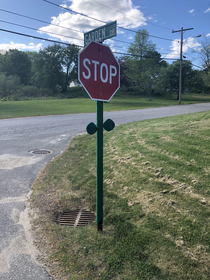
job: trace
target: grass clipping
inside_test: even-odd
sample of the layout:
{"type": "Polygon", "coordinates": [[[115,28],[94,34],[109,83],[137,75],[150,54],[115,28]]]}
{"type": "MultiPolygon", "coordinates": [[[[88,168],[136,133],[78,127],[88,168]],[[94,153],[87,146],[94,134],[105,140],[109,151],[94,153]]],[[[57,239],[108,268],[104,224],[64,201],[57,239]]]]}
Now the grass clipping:
{"type": "Polygon", "coordinates": [[[44,262],[56,279],[210,279],[210,151],[209,147],[210,133],[210,112],[201,113],[141,122],[116,127],[112,132],[104,132],[104,230],[102,234],[97,233],[95,221],[86,227],[72,228],[61,226],[56,223],[58,215],[64,211],[79,208],[94,211],[96,207],[95,176],[95,153],[96,145],[95,136],[84,135],[74,138],[66,150],[59,156],[51,162],[47,164],[33,185],[33,191],[30,204],[33,229],[36,239],[35,245],[42,251],[40,258],[44,262]]]}

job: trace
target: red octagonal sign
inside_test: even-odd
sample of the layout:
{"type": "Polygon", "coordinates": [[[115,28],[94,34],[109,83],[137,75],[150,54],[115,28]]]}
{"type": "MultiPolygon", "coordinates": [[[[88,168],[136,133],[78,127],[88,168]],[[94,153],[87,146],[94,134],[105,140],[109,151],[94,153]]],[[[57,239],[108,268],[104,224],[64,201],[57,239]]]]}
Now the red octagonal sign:
{"type": "Polygon", "coordinates": [[[93,100],[105,101],[109,101],[113,96],[120,86],[120,67],[112,52],[109,47],[95,42],[92,42],[87,46],[79,53],[78,60],[78,64],[79,68],[78,75],[79,80],[89,95],[93,100]]]}

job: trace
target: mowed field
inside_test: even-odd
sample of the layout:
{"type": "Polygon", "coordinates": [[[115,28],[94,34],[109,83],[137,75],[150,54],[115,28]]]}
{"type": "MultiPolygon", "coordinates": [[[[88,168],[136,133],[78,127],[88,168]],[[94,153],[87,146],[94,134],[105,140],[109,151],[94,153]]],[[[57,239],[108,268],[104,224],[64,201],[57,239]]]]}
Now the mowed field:
{"type": "Polygon", "coordinates": [[[56,279],[181,279],[210,279],[210,151],[209,147],[210,135],[210,111],[206,112],[138,122],[115,127],[113,131],[104,133],[104,230],[101,234],[97,232],[95,222],[90,223],[87,227],[73,228],[57,224],[60,215],[66,210],[85,209],[95,213],[96,207],[96,151],[96,137],[85,134],[74,138],[62,154],[46,165],[33,185],[30,204],[31,210],[32,228],[36,238],[35,245],[42,251],[40,259],[46,264],[56,279]]]}
{"type": "MultiPolygon", "coordinates": [[[[96,106],[95,101],[91,100],[88,96],[85,98],[57,99],[31,100],[9,101],[0,101],[0,119],[5,118],[25,117],[32,116],[60,115],[64,114],[87,113],[96,111],[96,106]]],[[[127,110],[160,107],[164,106],[179,105],[175,95],[172,95],[168,97],[153,97],[151,102],[148,97],[120,96],[114,96],[109,103],[104,103],[104,111],[110,111],[127,110]]],[[[186,94],[182,96],[182,104],[192,104],[197,103],[210,102],[210,95],[199,94],[186,94]]]]}

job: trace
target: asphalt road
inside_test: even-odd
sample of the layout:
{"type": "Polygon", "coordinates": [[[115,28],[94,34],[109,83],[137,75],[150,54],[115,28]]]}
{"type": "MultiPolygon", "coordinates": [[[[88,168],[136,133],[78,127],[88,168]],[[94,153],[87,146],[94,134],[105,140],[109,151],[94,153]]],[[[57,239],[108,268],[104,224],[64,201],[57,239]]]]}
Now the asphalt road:
{"type": "MultiPolygon", "coordinates": [[[[53,279],[42,265],[38,263],[36,257],[38,253],[34,247],[30,233],[30,221],[27,215],[27,211],[26,207],[32,184],[45,164],[63,151],[68,144],[72,137],[80,133],[84,132],[86,127],[89,122],[95,122],[96,116],[95,112],[90,114],[84,114],[23,118],[0,120],[0,223],[0,280],[46,280],[53,279]],[[52,154],[42,155],[34,155],[28,152],[36,149],[44,149],[51,150],[52,154]]],[[[210,110],[210,103],[199,104],[165,107],[160,108],[126,111],[110,112],[104,113],[104,121],[108,118],[113,119],[116,125],[148,119],[159,118],[205,111],[210,110]]]]}

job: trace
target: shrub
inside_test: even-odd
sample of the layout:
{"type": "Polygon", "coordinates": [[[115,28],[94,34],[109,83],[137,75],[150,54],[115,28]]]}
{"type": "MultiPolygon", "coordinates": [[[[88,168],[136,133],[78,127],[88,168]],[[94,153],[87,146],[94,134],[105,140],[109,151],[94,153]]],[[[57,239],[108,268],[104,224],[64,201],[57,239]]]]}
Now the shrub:
{"type": "Polygon", "coordinates": [[[32,85],[25,85],[27,86],[21,85],[20,89],[21,91],[23,96],[26,97],[38,97],[40,96],[40,92],[38,88],[36,86],[32,85]]]}
{"type": "Polygon", "coordinates": [[[0,96],[1,98],[11,96],[9,95],[13,94],[19,89],[20,81],[19,77],[15,76],[16,75],[11,75],[7,76],[5,73],[1,72],[0,73],[0,96]]]}

